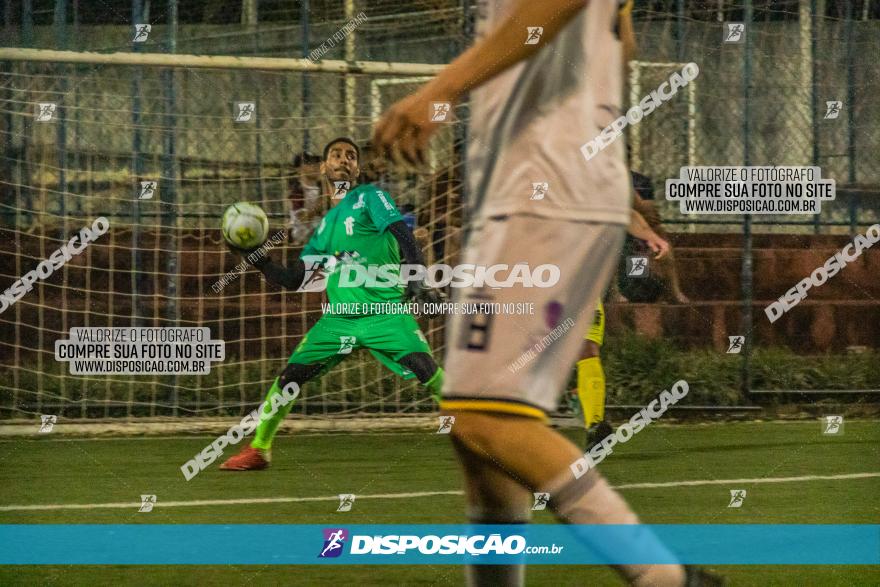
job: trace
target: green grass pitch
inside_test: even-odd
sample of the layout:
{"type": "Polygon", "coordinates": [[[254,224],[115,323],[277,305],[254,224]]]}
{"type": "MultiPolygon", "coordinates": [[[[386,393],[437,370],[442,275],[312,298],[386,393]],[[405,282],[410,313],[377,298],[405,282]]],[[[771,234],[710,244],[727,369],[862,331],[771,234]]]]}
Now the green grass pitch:
{"type": "MultiPolygon", "coordinates": [[[[69,439],[52,434],[32,440],[4,439],[0,444],[0,523],[291,523],[338,525],[348,523],[464,523],[464,499],[461,493],[461,477],[447,436],[427,431],[305,434],[277,438],[271,470],[241,474],[220,472],[216,464],[186,483],[178,467],[214,438],[205,436],[161,438],[69,439]],[[131,503],[131,507],[25,510],[8,508],[12,505],[114,504],[131,503]],[[358,495],[352,512],[336,513],[339,492],[358,495]],[[140,494],[157,494],[158,503],[152,513],[137,512],[140,494]],[[192,502],[204,500],[247,500],[243,503],[163,506],[166,502],[192,502]],[[375,495],[449,491],[456,493],[423,497],[367,497],[375,495]],[[262,498],[323,497],[327,500],[247,503],[262,498]]],[[[846,421],[843,436],[822,436],[818,420],[806,422],[764,422],[650,426],[624,445],[618,445],[600,468],[613,485],[711,480],[830,476],[880,472],[880,428],[875,421],[846,421]]],[[[646,523],[880,523],[880,477],[620,489],[646,523]],[[730,489],[747,489],[747,498],[741,508],[727,508],[730,489]]],[[[0,585],[345,585],[463,585],[463,570],[455,565],[426,566],[225,566],[103,566],[0,567],[0,585]]],[[[880,567],[736,566],[715,568],[734,585],[880,585],[880,567]]],[[[527,570],[527,585],[622,585],[614,573],[602,567],[534,566],[527,570]]],[[[551,514],[536,511],[535,523],[554,523],[551,514]]],[[[563,431],[580,444],[583,430],[563,431]]],[[[298,547],[278,543],[277,549],[298,547]]]]}

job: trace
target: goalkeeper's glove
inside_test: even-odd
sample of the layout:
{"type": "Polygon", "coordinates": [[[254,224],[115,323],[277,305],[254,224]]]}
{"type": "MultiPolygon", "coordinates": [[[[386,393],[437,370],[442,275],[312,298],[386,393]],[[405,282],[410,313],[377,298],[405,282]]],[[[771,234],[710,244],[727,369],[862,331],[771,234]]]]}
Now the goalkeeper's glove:
{"type": "Polygon", "coordinates": [[[431,310],[418,312],[430,318],[434,318],[441,314],[436,306],[448,300],[447,296],[443,290],[429,286],[423,281],[409,281],[406,288],[406,298],[420,305],[422,309],[431,310]],[[426,308],[425,304],[431,305],[426,308]]]}

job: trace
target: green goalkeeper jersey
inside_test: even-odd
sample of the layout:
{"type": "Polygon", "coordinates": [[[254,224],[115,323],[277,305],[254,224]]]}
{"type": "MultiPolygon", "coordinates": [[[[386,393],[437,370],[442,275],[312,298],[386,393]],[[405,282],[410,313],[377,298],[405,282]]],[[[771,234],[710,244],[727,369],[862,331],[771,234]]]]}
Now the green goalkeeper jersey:
{"type": "MultiPolygon", "coordinates": [[[[332,313],[349,315],[379,313],[370,309],[371,304],[384,304],[403,301],[404,287],[399,282],[401,260],[399,246],[395,237],[386,229],[390,224],[403,219],[389,194],[371,184],[362,184],[349,191],[342,200],[324,216],[301,253],[300,257],[305,259],[308,255],[333,255],[340,258],[334,269],[328,276],[326,289],[332,313]],[[385,266],[382,280],[388,282],[390,276],[396,284],[388,287],[339,286],[345,263],[357,264],[363,267],[361,274],[374,275],[378,267],[385,266]],[[348,307],[344,312],[339,310],[343,307],[348,307]]],[[[354,272],[349,269],[347,273],[349,283],[354,272]]]]}

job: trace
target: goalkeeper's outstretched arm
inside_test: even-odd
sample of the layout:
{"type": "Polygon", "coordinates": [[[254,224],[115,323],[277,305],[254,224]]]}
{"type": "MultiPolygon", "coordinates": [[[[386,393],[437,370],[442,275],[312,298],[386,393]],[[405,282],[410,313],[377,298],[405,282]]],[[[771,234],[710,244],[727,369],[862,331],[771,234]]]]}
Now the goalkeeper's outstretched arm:
{"type": "Polygon", "coordinates": [[[291,268],[271,260],[266,252],[259,254],[259,249],[245,250],[239,249],[227,243],[228,248],[259,269],[269,283],[289,289],[300,289],[305,277],[305,265],[302,259],[296,257],[291,268]]]}
{"type": "Polygon", "coordinates": [[[305,274],[305,265],[303,260],[299,258],[295,259],[292,266],[290,267],[274,262],[266,255],[256,261],[254,264],[261,272],[265,277],[268,282],[289,289],[295,290],[300,288],[304,280],[305,274]]]}

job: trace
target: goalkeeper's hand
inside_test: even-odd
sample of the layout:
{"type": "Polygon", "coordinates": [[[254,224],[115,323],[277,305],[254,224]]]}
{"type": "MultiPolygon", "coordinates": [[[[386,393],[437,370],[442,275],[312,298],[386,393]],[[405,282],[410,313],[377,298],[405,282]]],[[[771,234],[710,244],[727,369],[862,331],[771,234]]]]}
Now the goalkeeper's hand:
{"type": "Polygon", "coordinates": [[[421,311],[420,313],[430,318],[434,318],[441,314],[437,310],[437,305],[445,302],[448,298],[443,290],[429,286],[423,281],[411,281],[407,283],[406,294],[406,298],[411,301],[418,304],[424,309],[426,304],[432,304],[434,308],[428,307],[431,311],[421,311]]]}

